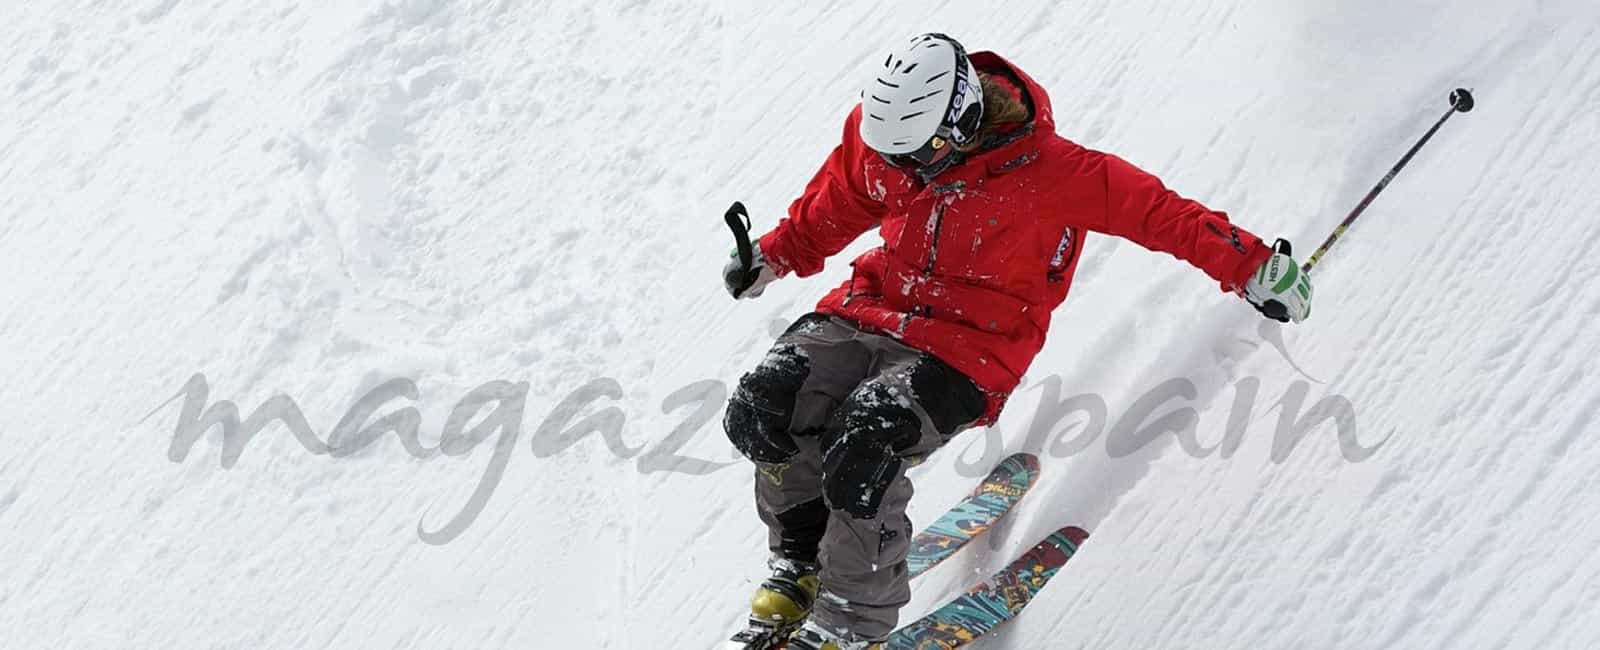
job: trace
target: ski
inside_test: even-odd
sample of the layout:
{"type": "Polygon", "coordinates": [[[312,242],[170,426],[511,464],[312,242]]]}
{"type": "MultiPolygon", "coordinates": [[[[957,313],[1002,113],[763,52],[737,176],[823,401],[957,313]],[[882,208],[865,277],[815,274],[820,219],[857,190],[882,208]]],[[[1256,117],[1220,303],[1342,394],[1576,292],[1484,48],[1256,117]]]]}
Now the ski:
{"type": "MultiPolygon", "coordinates": [[[[913,579],[948,558],[974,539],[991,529],[1001,517],[1008,513],[1034,484],[1039,476],[1039,460],[1030,453],[1018,453],[1004,459],[965,497],[913,538],[907,558],[909,574],[913,579]]],[[[783,640],[793,627],[783,628],[751,622],[747,628],[734,635],[727,647],[736,650],[775,650],[783,647],[783,640]]]]}
{"type": "Polygon", "coordinates": [[[893,633],[887,644],[888,650],[947,650],[964,646],[1016,616],[1076,552],[1089,535],[1078,527],[1066,527],[1053,533],[989,579],[970,589],[963,595],[893,633]]]}
{"type": "Polygon", "coordinates": [[[914,578],[947,559],[968,543],[993,527],[1001,517],[1008,513],[1035,483],[1039,474],[1039,462],[1036,456],[1028,453],[1018,453],[1003,459],[968,496],[948,510],[913,538],[907,560],[910,575],[914,578]]]}

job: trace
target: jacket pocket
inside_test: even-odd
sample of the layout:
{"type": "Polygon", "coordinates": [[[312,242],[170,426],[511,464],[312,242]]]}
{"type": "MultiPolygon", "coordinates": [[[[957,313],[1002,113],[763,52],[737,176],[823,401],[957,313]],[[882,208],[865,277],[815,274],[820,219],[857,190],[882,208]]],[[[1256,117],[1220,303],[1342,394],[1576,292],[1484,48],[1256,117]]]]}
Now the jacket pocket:
{"type": "Polygon", "coordinates": [[[986,170],[990,177],[1000,176],[1020,169],[1036,161],[1039,157],[1039,150],[1029,150],[1015,156],[990,162],[986,170]]]}
{"type": "Polygon", "coordinates": [[[924,311],[919,315],[938,320],[953,322],[991,334],[1005,335],[1014,332],[1030,307],[1027,302],[1000,291],[965,282],[934,279],[925,283],[917,295],[918,300],[924,311]]]}
{"type": "Polygon", "coordinates": [[[1067,227],[1061,236],[1050,259],[1047,274],[1048,280],[1053,283],[1063,281],[1075,262],[1081,245],[1082,234],[1072,227],[1067,227]]]}

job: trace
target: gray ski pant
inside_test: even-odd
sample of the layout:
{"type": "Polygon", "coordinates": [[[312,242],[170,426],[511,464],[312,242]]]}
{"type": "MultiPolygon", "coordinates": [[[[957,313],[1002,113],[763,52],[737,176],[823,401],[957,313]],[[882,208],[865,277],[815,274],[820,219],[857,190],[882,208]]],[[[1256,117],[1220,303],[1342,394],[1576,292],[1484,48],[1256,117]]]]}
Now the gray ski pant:
{"type": "Polygon", "coordinates": [[[910,600],[906,558],[913,529],[905,511],[914,489],[904,472],[980,418],[986,409],[986,397],[967,377],[935,358],[886,336],[864,332],[845,319],[813,314],[801,318],[777,341],[760,366],[743,377],[729,405],[725,425],[730,440],[755,464],[755,494],[758,513],[769,529],[769,546],[774,555],[819,563],[822,591],[810,619],[847,640],[881,640],[896,627],[899,609],[910,600]]]}

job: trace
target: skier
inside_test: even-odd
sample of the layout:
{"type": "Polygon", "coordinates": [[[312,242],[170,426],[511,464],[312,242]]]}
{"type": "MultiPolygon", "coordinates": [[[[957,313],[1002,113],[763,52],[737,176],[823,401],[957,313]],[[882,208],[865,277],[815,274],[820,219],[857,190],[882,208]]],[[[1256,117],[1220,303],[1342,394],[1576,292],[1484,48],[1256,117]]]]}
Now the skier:
{"type": "Polygon", "coordinates": [[[913,528],[904,513],[913,488],[904,471],[965,429],[992,423],[1045,341],[1053,311],[1066,297],[1087,231],[1115,235],[1187,261],[1273,319],[1299,322],[1310,314],[1311,286],[1283,240],[1271,247],[1218,212],[1169,191],[1157,178],[1114,156],[1091,150],[1057,135],[1049,97],[1030,76],[991,51],[968,55],[954,38],[925,33],[889,54],[867,82],[835,148],[777,227],[757,240],[751,269],[733,259],[723,273],[734,298],[755,298],[778,277],[816,275],[828,259],[870,229],[878,228],[883,243],[853,260],[851,278],[785,331],[756,369],[743,376],[727,408],[724,425],[730,441],[755,464],[756,509],[769,530],[770,574],[752,600],[751,629],[788,637],[789,650],[856,650],[882,647],[910,594],[905,560],[913,528]]]}

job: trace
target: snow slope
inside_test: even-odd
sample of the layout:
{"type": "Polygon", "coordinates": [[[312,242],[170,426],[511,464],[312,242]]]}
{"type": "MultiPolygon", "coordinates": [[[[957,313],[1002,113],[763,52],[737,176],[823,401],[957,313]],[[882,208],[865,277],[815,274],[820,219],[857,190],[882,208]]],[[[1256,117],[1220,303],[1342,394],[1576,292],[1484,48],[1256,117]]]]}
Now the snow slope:
{"type": "Polygon", "coordinates": [[[923,523],[967,489],[988,462],[1019,449],[1041,450],[1045,477],[1020,514],[986,543],[920,579],[908,616],[921,613],[1060,524],[1082,524],[1094,538],[1028,613],[979,648],[1584,648],[1600,645],[1600,7],[1589,1],[814,3],[782,9],[753,4],[357,0],[323,3],[19,2],[0,23],[0,647],[707,648],[738,620],[759,572],[764,534],[749,508],[749,475],[722,439],[718,413],[727,386],[845,270],[776,285],[758,302],[732,303],[716,277],[729,245],[720,211],[734,198],[769,226],[833,144],[863,69],[888,42],[939,29],[1014,59],[1052,90],[1063,133],[1087,145],[1117,152],[1255,230],[1311,248],[1444,108],[1452,87],[1476,88],[1479,108],[1452,120],[1317,271],[1318,302],[1313,320],[1297,328],[1261,328],[1260,319],[1183,264],[1101,237],[1091,243],[1051,341],[997,428],[973,432],[917,471],[913,517],[923,523]],[[246,415],[278,394],[292,399],[319,440],[367,393],[395,377],[415,381],[415,398],[396,397],[379,413],[418,412],[422,447],[433,450],[457,401],[487,381],[527,392],[490,438],[446,443],[444,453],[408,450],[394,434],[334,456],[310,453],[282,423],[265,428],[228,461],[218,427],[191,448],[173,444],[184,398],[175,398],[194,374],[246,415]],[[1132,450],[1140,398],[1172,389],[1189,395],[1154,405],[1156,414],[1192,408],[1188,444],[1170,434],[1132,450]],[[1321,423],[1274,461],[1280,419],[1348,403],[1355,433],[1341,446],[1334,423],[1321,423]],[[1089,394],[1106,406],[1104,422],[1040,403],[1089,394]]]}

